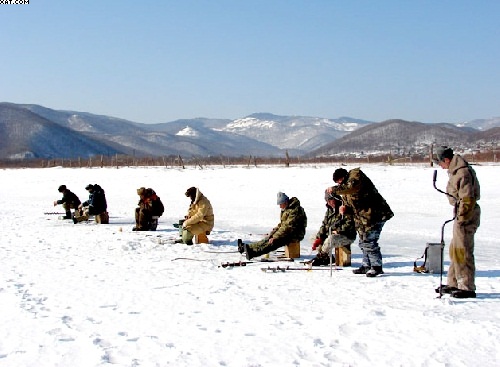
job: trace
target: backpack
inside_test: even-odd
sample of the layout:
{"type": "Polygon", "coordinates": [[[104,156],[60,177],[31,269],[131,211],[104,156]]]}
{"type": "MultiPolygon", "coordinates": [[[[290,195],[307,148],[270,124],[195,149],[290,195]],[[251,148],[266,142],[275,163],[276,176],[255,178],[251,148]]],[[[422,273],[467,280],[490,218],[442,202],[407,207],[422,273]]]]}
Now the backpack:
{"type": "Polygon", "coordinates": [[[423,255],[414,261],[414,272],[421,273],[440,273],[442,270],[443,260],[442,251],[444,248],[444,244],[440,243],[427,243],[424,251],[423,255]],[[417,261],[422,258],[425,260],[421,266],[417,266],[417,261]]]}

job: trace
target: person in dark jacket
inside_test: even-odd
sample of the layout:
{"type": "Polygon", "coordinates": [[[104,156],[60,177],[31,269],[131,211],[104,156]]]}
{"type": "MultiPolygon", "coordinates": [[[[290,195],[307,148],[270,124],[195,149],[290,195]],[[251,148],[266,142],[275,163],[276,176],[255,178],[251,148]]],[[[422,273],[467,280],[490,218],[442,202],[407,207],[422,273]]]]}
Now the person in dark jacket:
{"type": "Polygon", "coordinates": [[[146,191],[146,196],[148,197],[151,208],[151,221],[150,230],[155,231],[158,225],[158,221],[164,212],[164,206],[160,198],[152,188],[148,188],[146,191]]]}
{"type": "MultiPolygon", "coordinates": [[[[312,245],[312,251],[318,249],[317,256],[310,261],[312,266],[327,265],[330,263],[330,253],[334,247],[343,247],[347,253],[351,253],[351,245],[356,238],[356,232],[352,210],[346,207],[344,213],[340,213],[340,208],[343,204],[340,196],[332,194],[326,190],[325,195],[326,207],[327,209],[321,226],[312,245]]],[[[335,261],[333,257],[331,261],[335,261]]]]}
{"type": "Polygon", "coordinates": [[[140,198],[135,213],[136,226],[131,230],[136,231],[156,231],[158,223],[158,218],[163,214],[164,208],[160,198],[153,189],[142,187],[136,190],[140,198]]]}
{"type": "MultiPolygon", "coordinates": [[[[355,225],[359,238],[359,246],[363,253],[363,260],[360,268],[352,271],[356,274],[366,274],[367,277],[374,277],[383,273],[382,262],[382,256],[378,241],[383,227],[387,220],[391,219],[395,215],[385,200],[380,194],[370,179],[358,168],[348,171],[343,168],[339,168],[334,171],[333,176],[333,181],[338,185],[333,187],[328,188],[328,191],[341,196],[348,207],[352,208],[354,217],[355,225]]],[[[341,213],[345,210],[344,206],[339,209],[341,213]]]]}
{"type": "Polygon", "coordinates": [[[81,202],[77,195],[72,192],[68,189],[67,189],[66,185],[59,185],[58,192],[62,193],[63,197],[59,200],[53,202],[54,206],[61,204],[65,210],[66,213],[63,219],[72,219],[71,209],[77,209],[81,202]]]}
{"type": "Polygon", "coordinates": [[[95,185],[89,184],[84,188],[89,192],[89,196],[88,200],[79,205],[78,209],[75,213],[73,220],[75,224],[85,220],[88,220],[90,216],[94,216],[97,224],[109,224],[109,216],[107,212],[107,203],[106,199],[105,192],[100,185],[96,184],[95,185]]]}
{"type": "Polygon", "coordinates": [[[277,203],[281,208],[280,222],[265,238],[260,241],[249,244],[244,243],[238,238],[238,249],[240,253],[245,252],[248,260],[261,255],[266,254],[279,248],[287,245],[293,242],[299,242],[304,238],[307,225],[307,217],[303,208],[301,207],[299,199],[295,197],[289,198],[285,193],[279,192],[277,195],[277,203]]]}

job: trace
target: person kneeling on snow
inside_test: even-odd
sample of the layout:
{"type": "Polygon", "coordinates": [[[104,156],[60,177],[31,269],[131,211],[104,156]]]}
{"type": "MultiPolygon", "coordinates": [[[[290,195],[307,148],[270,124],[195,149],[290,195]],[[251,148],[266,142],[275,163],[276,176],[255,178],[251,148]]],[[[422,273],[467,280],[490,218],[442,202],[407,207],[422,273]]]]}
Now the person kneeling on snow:
{"type": "MultiPolygon", "coordinates": [[[[330,252],[333,251],[333,248],[344,247],[349,254],[351,251],[351,245],[356,238],[356,232],[352,210],[348,207],[342,205],[342,200],[340,196],[329,193],[327,189],[325,192],[325,200],[327,209],[321,226],[312,245],[312,250],[318,250],[317,256],[310,261],[313,266],[328,265],[330,262],[330,252]]],[[[331,261],[336,261],[333,257],[331,261]]]]}
{"type": "Polygon", "coordinates": [[[59,185],[58,191],[63,194],[62,199],[53,202],[54,207],[59,204],[62,204],[66,214],[62,219],[72,219],[71,209],[77,209],[81,202],[77,195],[72,192],[68,189],[67,189],[66,185],[59,185]]]}
{"type": "Polygon", "coordinates": [[[280,191],[277,195],[277,203],[280,207],[281,211],[280,218],[280,222],[265,238],[260,241],[249,244],[244,243],[238,238],[238,251],[241,253],[245,252],[247,260],[270,252],[294,242],[300,242],[304,237],[307,224],[307,217],[305,211],[300,205],[299,199],[295,197],[290,198],[285,194],[280,191]]]}
{"type": "Polygon", "coordinates": [[[107,212],[107,203],[105,195],[105,191],[97,184],[94,185],[90,184],[84,188],[89,192],[89,199],[78,206],[78,212],[76,210],[72,221],[76,224],[82,221],[88,220],[91,215],[95,216],[95,222],[98,224],[109,224],[109,216],[107,212]]]}
{"type": "Polygon", "coordinates": [[[191,201],[188,212],[182,225],[182,242],[188,245],[193,245],[192,237],[203,234],[208,236],[214,227],[214,214],[212,206],[209,200],[195,187],[191,187],[186,191],[185,196],[191,199],[191,201]]]}

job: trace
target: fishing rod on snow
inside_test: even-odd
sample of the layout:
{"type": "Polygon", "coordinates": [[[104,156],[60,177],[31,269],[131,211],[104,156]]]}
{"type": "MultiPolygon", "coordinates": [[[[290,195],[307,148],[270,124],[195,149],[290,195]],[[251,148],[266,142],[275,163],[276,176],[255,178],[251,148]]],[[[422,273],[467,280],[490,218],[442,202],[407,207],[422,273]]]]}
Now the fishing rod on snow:
{"type": "Polygon", "coordinates": [[[446,220],[443,224],[441,228],[441,250],[440,277],[439,292],[439,296],[436,298],[442,298],[442,285],[443,269],[444,247],[445,246],[444,239],[444,229],[446,225],[450,222],[454,221],[456,217],[457,206],[457,202],[456,198],[452,195],[438,188],[437,188],[436,184],[437,176],[437,170],[434,170],[433,179],[433,186],[437,191],[446,195],[454,199],[455,201],[455,206],[453,214],[453,218],[446,220]]]}

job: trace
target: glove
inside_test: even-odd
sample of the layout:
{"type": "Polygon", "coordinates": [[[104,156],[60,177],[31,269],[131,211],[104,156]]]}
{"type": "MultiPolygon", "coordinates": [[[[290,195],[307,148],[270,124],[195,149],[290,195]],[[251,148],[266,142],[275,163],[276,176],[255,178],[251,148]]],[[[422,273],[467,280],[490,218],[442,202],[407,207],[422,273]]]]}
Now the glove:
{"type": "Polygon", "coordinates": [[[316,238],[314,242],[313,241],[312,249],[313,251],[317,249],[317,247],[321,245],[322,242],[320,238],[316,238]]]}
{"type": "Polygon", "coordinates": [[[460,209],[461,209],[457,216],[457,219],[459,222],[468,221],[471,219],[474,213],[474,209],[475,207],[476,201],[474,198],[466,197],[462,199],[462,204],[460,209]]]}
{"type": "Polygon", "coordinates": [[[451,244],[450,247],[449,254],[452,261],[458,264],[464,264],[465,262],[465,248],[462,246],[456,246],[455,244],[451,244]]]}

